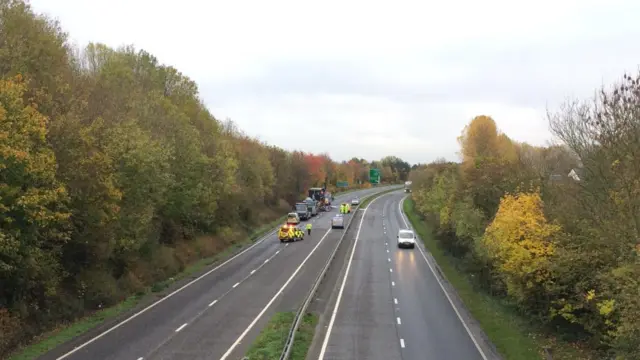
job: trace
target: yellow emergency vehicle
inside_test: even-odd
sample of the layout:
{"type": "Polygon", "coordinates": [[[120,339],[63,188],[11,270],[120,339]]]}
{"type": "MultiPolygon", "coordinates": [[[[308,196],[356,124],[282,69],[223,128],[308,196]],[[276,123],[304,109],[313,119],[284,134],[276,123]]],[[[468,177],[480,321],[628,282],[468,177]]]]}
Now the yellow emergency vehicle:
{"type": "Polygon", "coordinates": [[[281,227],[278,232],[278,237],[280,242],[291,241],[298,241],[304,239],[304,232],[293,224],[289,224],[285,223],[281,227]]]}

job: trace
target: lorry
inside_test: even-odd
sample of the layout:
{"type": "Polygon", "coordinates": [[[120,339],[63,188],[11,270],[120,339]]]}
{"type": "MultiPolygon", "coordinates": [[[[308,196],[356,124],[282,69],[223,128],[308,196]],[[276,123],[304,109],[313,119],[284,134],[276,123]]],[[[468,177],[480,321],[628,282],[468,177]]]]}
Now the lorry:
{"type": "Polygon", "coordinates": [[[329,209],[329,205],[330,205],[325,195],[326,195],[326,190],[323,186],[322,188],[318,187],[313,187],[315,188],[310,188],[308,191],[308,196],[317,202],[318,210],[319,211],[326,211],[329,209]]]}
{"type": "Polygon", "coordinates": [[[411,189],[412,181],[407,181],[405,182],[404,191],[406,193],[411,193],[411,189]]]}
{"type": "Polygon", "coordinates": [[[306,203],[308,210],[311,216],[316,216],[318,213],[318,205],[317,201],[310,197],[307,197],[304,202],[306,203]]]}
{"type": "Polygon", "coordinates": [[[311,212],[306,202],[300,202],[295,204],[295,212],[297,213],[301,220],[307,220],[311,218],[311,212]]]}

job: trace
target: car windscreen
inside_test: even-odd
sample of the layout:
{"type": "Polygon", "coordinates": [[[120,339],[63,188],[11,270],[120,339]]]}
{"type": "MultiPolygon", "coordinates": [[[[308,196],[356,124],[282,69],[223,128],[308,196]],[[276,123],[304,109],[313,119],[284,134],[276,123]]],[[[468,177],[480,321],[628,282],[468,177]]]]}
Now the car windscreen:
{"type": "Polygon", "coordinates": [[[296,204],[296,210],[301,211],[306,211],[307,209],[307,204],[296,204]]]}
{"type": "Polygon", "coordinates": [[[401,239],[412,239],[414,237],[412,233],[402,232],[398,234],[401,239]]]}

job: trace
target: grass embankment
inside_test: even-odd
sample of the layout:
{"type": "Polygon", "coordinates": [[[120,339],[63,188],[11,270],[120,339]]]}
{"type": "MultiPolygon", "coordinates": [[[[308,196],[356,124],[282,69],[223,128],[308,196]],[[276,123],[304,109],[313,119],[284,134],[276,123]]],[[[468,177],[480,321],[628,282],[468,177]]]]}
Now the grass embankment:
{"type": "MultiPolygon", "coordinates": [[[[269,360],[278,359],[283,351],[284,345],[291,327],[295,318],[295,312],[281,312],[275,314],[270,320],[245,355],[248,360],[269,360]]],[[[314,335],[314,331],[319,318],[316,314],[307,313],[297,332],[291,353],[290,359],[295,360],[304,360],[314,335]]]]}
{"type": "Polygon", "coordinates": [[[109,320],[121,315],[139,305],[142,300],[147,299],[147,295],[156,294],[168,288],[171,284],[202,271],[204,268],[229,257],[238,250],[263,236],[285,220],[285,215],[253,231],[245,241],[236,243],[213,256],[201,259],[193,263],[176,275],[168,279],[154,284],[143,292],[136,294],[113,306],[95,312],[90,315],[72,323],[44,334],[30,346],[20,349],[8,358],[10,360],[22,360],[33,359],[76,337],[85,333],[109,320]]]}
{"type": "Polygon", "coordinates": [[[413,201],[409,196],[403,204],[404,211],[411,223],[413,228],[423,241],[425,246],[433,256],[448,280],[453,286],[469,311],[480,324],[484,331],[504,358],[508,360],[536,360],[545,359],[542,348],[549,347],[553,350],[553,360],[575,360],[580,359],[587,360],[596,358],[572,344],[562,342],[546,334],[518,314],[506,302],[475,289],[468,276],[457,269],[455,265],[456,259],[446,254],[440,246],[430,225],[423,221],[415,211],[413,201]]]}

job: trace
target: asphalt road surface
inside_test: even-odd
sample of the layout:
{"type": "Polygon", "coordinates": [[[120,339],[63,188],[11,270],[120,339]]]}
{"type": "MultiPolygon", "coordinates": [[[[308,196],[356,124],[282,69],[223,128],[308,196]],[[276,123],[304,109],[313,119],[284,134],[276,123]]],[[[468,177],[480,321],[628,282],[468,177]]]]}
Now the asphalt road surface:
{"type": "Polygon", "coordinates": [[[392,360],[396,359],[471,360],[484,360],[488,359],[469,330],[428,264],[426,253],[420,243],[413,249],[398,249],[396,237],[399,229],[410,228],[400,209],[400,205],[405,195],[397,191],[378,198],[371,203],[364,213],[361,223],[352,223],[352,228],[360,227],[356,234],[353,256],[347,263],[346,276],[340,278],[336,287],[339,291],[334,305],[327,309],[330,317],[317,354],[309,354],[310,358],[325,359],[369,359],[392,360]]]}
{"type": "Polygon", "coordinates": [[[108,360],[213,359],[241,359],[252,342],[275,311],[290,311],[296,309],[310,289],[314,280],[325,264],[343,231],[339,229],[330,230],[330,217],[338,212],[336,206],[339,202],[349,202],[354,198],[381,191],[386,188],[378,188],[358,191],[336,196],[332,212],[321,213],[312,219],[313,228],[311,236],[306,235],[303,241],[281,244],[276,233],[271,233],[246,250],[154,303],[111,326],[75,339],[44,355],[41,359],[108,360]]]}

